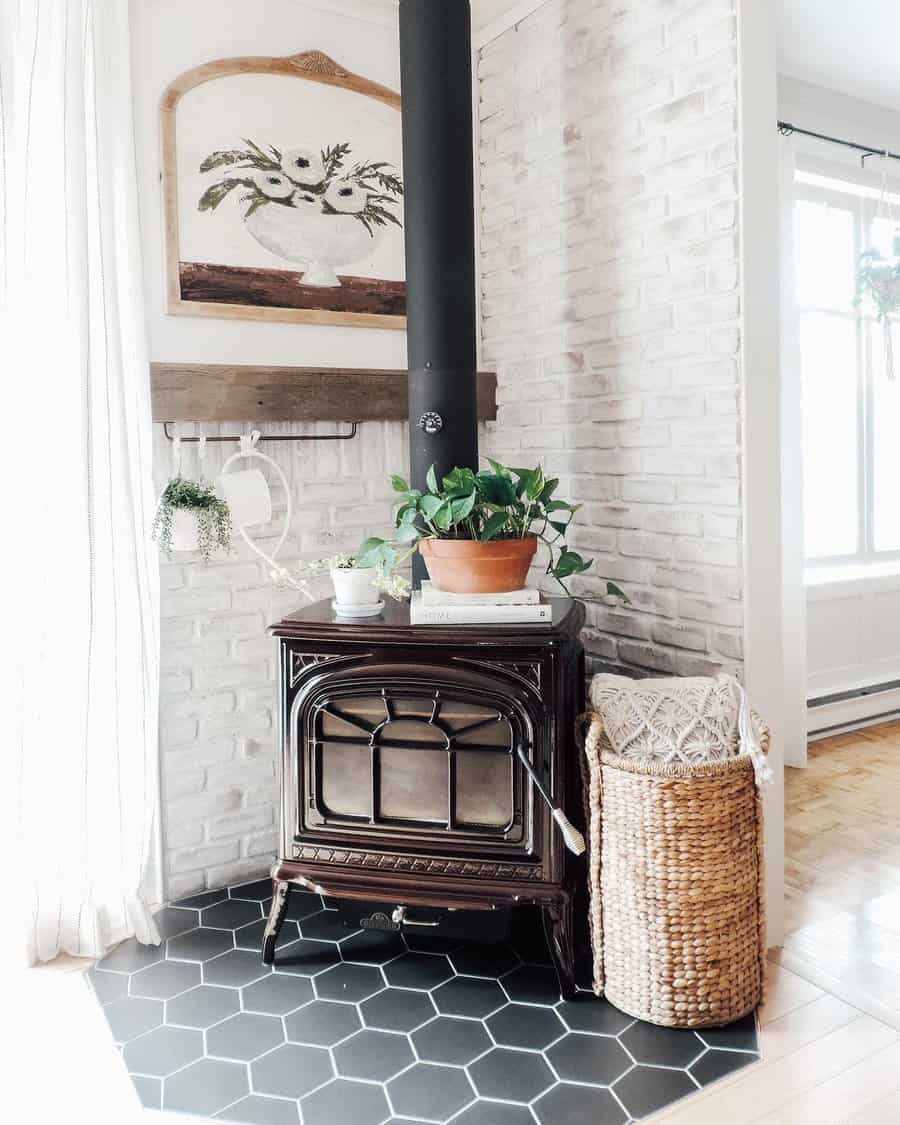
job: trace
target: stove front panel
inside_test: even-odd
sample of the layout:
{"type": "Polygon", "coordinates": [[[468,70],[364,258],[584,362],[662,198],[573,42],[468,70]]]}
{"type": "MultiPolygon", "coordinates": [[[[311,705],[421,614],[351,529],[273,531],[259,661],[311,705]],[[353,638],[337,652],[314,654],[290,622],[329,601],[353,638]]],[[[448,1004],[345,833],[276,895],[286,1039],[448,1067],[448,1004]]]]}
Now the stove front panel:
{"type": "Polygon", "coordinates": [[[326,858],[333,846],[336,863],[358,854],[370,867],[379,854],[529,864],[529,877],[540,877],[547,836],[543,806],[515,754],[520,745],[535,764],[545,760],[540,696],[535,689],[456,664],[384,665],[371,655],[307,669],[287,711],[285,828],[291,835],[285,842],[295,856],[326,858]]]}

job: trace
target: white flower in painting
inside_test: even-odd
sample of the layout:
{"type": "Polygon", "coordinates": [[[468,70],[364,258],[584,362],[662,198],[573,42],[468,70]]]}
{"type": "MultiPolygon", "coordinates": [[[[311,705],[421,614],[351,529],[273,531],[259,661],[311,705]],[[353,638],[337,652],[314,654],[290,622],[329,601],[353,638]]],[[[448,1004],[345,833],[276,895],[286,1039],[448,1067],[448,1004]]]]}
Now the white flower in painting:
{"type": "Polygon", "coordinates": [[[314,186],[320,184],[325,177],[325,171],[320,155],[310,150],[295,149],[286,151],[282,159],[282,171],[296,183],[307,186],[314,186]]]}
{"type": "Polygon", "coordinates": [[[258,171],[253,174],[252,178],[259,190],[269,198],[274,199],[285,199],[292,195],[295,189],[293,184],[282,173],[271,171],[258,171]]]}
{"type": "Polygon", "coordinates": [[[347,180],[337,180],[330,184],[325,194],[326,202],[336,211],[349,214],[359,214],[366,208],[368,201],[368,194],[356,184],[347,180]]]}
{"type": "Polygon", "coordinates": [[[298,189],[294,191],[291,202],[294,207],[302,209],[307,208],[320,208],[321,198],[306,190],[298,189]]]}

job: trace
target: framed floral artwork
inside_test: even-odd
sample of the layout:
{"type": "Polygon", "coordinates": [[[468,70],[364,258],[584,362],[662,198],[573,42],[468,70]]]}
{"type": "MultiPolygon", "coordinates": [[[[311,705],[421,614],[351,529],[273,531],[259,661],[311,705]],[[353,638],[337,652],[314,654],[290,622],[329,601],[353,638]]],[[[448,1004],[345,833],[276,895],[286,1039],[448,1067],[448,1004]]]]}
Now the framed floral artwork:
{"type": "Polygon", "coordinates": [[[402,143],[399,94],[345,69],[319,50],[282,58],[250,57],[217,60],[185,72],[166,89],[161,104],[162,177],[166,262],[167,311],[171,314],[404,329],[406,324],[406,290],[404,268],[402,143]]]}

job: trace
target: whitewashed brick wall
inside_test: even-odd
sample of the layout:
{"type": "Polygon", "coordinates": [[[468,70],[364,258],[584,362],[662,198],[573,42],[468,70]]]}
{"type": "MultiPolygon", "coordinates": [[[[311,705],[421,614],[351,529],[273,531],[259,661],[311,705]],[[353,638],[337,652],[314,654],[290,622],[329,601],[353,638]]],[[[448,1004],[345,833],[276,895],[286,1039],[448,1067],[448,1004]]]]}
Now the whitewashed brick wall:
{"type": "MultiPolygon", "coordinates": [[[[489,440],[496,455],[515,464],[542,461],[570,498],[583,504],[571,544],[596,558],[594,571],[625,586],[633,604],[617,609],[589,605],[586,641],[591,655],[665,673],[706,674],[722,669],[740,671],[742,655],[742,543],[741,539],[736,0],[552,0],[483,49],[479,59],[483,361],[499,372],[501,409],[489,440]]],[[[595,593],[602,585],[588,576],[580,588],[595,593]]]]}
{"type": "MultiPolygon", "coordinates": [[[[162,619],[161,742],[164,848],[169,899],[266,874],[276,850],[277,802],[274,715],[276,642],[266,634],[266,626],[303,602],[301,595],[275,590],[265,579],[265,565],[237,538],[235,554],[204,565],[193,553],[162,562],[162,619]]],[[[366,423],[355,441],[330,443],[270,443],[260,447],[282,467],[291,485],[295,511],[292,532],[280,558],[292,561],[354,550],[366,535],[385,531],[394,506],[388,476],[409,464],[405,424],[366,423]]],[[[161,490],[171,470],[171,447],[157,426],[155,456],[157,485],[161,490]]],[[[213,479],[235,446],[208,446],[204,475],[213,479]]],[[[285,496],[275,476],[269,474],[276,513],[272,531],[280,533],[285,496]]],[[[184,475],[197,475],[196,447],[184,446],[184,475]]],[[[266,425],[258,427],[267,432],[316,432],[316,427],[266,425]]],[[[240,424],[222,425],[221,432],[239,432],[240,424]]],[[[259,540],[271,551],[275,537],[259,540]]],[[[320,586],[321,597],[330,591],[326,579],[320,586]]],[[[335,428],[322,423],[321,433],[335,428]]]]}

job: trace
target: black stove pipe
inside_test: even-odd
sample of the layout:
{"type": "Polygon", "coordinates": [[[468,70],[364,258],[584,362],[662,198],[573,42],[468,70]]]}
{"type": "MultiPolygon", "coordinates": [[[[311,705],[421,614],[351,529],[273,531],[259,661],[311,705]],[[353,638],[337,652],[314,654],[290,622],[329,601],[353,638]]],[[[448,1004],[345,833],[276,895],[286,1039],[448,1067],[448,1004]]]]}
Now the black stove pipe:
{"type": "MultiPolygon", "coordinates": [[[[455,466],[478,468],[475,258],[471,27],[470,0],[400,0],[400,54],[401,58],[407,300],[411,484],[423,490],[428,469],[435,464],[438,479],[455,466]]],[[[425,576],[419,555],[414,559],[414,579],[425,576]]]]}

